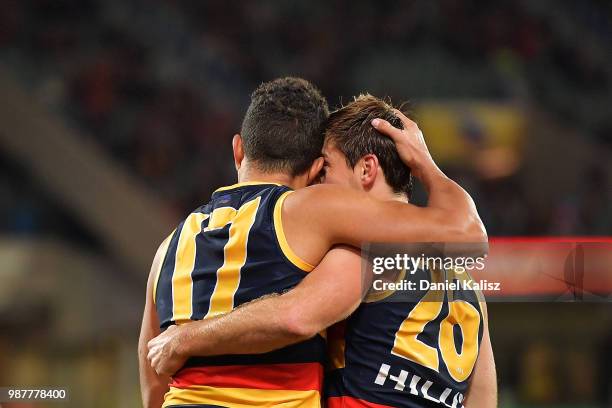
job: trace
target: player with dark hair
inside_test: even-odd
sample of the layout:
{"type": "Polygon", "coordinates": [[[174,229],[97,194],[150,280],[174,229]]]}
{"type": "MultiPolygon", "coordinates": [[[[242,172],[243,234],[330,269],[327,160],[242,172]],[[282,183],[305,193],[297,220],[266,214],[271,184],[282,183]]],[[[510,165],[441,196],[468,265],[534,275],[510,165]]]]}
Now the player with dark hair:
{"type": "MultiPolygon", "coordinates": [[[[390,134],[403,161],[425,185],[430,194],[429,206],[422,208],[397,200],[383,201],[350,187],[319,185],[302,188],[314,179],[323,165],[323,158],[314,159],[314,163],[297,174],[290,172],[294,162],[283,162],[284,157],[267,152],[252,160],[255,146],[270,150],[275,144],[250,143],[243,139],[256,137],[257,132],[233,137],[234,158],[240,184],[217,190],[210,203],[190,215],[161,247],[152,266],[140,344],[141,373],[145,400],[163,389],[161,380],[146,366],[147,342],[162,329],[167,329],[161,340],[175,332],[174,324],[187,328],[204,323],[209,328],[217,326],[221,333],[211,332],[215,350],[181,361],[174,376],[164,406],[255,406],[319,406],[322,376],[323,338],[310,332],[312,327],[300,319],[304,311],[272,308],[263,318],[273,322],[284,316],[285,338],[272,337],[261,320],[263,315],[256,313],[257,321],[242,321],[240,312],[265,303],[265,299],[239,309],[235,307],[268,294],[280,293],[295,286],[305,277],[301,286],[332,273],[340,280],[346,275],[354,280],[360,257],[355,250],[339,244],[358,246],[364,241],[382,242],[437,241],[481,241],[487,237],[469,195],[442,173],[432,161],[418,129],[411,121],[410,127],[400,134],[390,134]],[[224,327],[237,317],[241,326],[248,325],[256,330],[240,331],[243,337],[223,337],[224,327]],[[183,324],[197,319],[203,322],[183,324]]],[[[277,120],[274,126],[254,127],[263,133],[282,124],[297,130],[306,129],[299,123],[307,118],[301,110],[295,110],[288,100],[276,100],[274,80],[267,93],[271,118],[277,120]]],[[[378,166],[374,155],[370,155],[368,169],[360,177],[374,188],[378,166]]],[[[321,298],[312,308],[320,313],[335,300],[321,298]]],[[[197,330],[194,337],[183,338],[184,345],[200,340],[197,330]]],[[[352,302],[353,310],[359,302],[359,295],[352,302]]],[[[325,328],[334,321],[325,321],[325,328]]],[[[276,137],[287,136],[280,131],[276,137]]],[[[256,110],[250,107],[247,115],[256,110]]]]}
{"type": "Polygon", "coordinates": [[[329,114],[327,103],[319,91],[308,82],[299,78],[284,78],[275,81],[264,83],[251,94],[251,102],[243,120],[240,137],[245,155],[249,158],[249,163],[259,172],[267,174],[282,174],[282,178],[300,176],[308,173],[316,159],[320,157],[324,137],[323,130],[324,124],[329,114]]]}
{"type": "MultiPolygon", "coordinates": [[[[469,378],[469,406],[493,407],[496,403],[496,378],[486,316],[486,305],[475,292],[454,293],[454,302],[467,301],[476,313],[471,320],[456,315],[462,306],[449,306],[449,298],[430,304],[428,299],[417,299],[411,302],[399,302],[392,298],[362,304],[348,320],[329,329],[327,334],[333,371],[326,377],[329,407],[354,406],[422,406],[441,401],[459,406],[464,400],[469,378]],[[454,367],[467,367],[460,381],[420,362],[412,350],[402,352],[412,339],[407,329],[420,323],[416,315],[429,305],[439,307],[438,314],[447,316],[444,321],[454,318],[465,333],[471,333],[474,339],[460,339],[460,349],[472,349],[471,358],[466,351],[463,365],[443,361],[446,372],[454,367]],[[388,373],[386,363],[393,359],[401,364],[399,370],[407,373],[422,373],[422,381],[410,381],[411,388],[402,387],[388,378],[401,378],[388,373]],[[481,344],[477,359],[473,351],[481,344]],[[447,387],[439,390],[441,383],[447,387]]],[[[263,352],[308,338],[354,311],[361,299],[360,257],[348,248],[336,247],[326,255],[325,260],[294,289],[280,296],[270,296],[246,305],[222,317],[172,329],[151,342],[150,358],[157,370],[170,373],[178,369],[188,355],[211,355],[219,353],[263,352]]],[[[354,189],[366,191],[378,199],[407,201],[412,186],[409,168],[401,161],[394,143],[369,125],[372,119],[381,118],[400,130],[404,125],[388,103],[369,95],[362,95],[353,102],[331,114],[326,128],[324,182],[347,185],[354,189]]],[[[428,350],[437,349],[442,330],[438,334],[432,325],[421,334],[420,340],[432,345],[428,350]]],[[[386,132],[396,132],[400,131],[387,126],[386,132]]]]}

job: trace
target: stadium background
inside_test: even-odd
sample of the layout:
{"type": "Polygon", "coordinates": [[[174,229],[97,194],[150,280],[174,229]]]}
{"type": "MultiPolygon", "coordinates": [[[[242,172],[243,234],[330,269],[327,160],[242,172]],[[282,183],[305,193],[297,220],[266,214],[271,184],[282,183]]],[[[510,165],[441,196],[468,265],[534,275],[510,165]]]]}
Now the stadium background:
{"type": "MultiPolygon", "coordinates": [[[[477,1],[365,2],[254,2],[154,0],[5,0],[0,7],[0,385],[68,386],[73,407],[137,407],[139,399],[136,346],[146,275],[156,247],[182,216],[205,200],[215,187],[235,182],[230,143],[249,101],[249,93],[262,81],[289,74],[306,77],[318,85],[334,107],[363,91],[412,103],[413,112],[441,166],[473,195],[490,236],[612,236],[612,53],[612,3],[605,1],[518,1],[495,3],[477,1]]],[[[612,406],[612,322],[609,303],[492,303],[489,307],[492,342],[498,365],[500,406],[612,406]]]]}

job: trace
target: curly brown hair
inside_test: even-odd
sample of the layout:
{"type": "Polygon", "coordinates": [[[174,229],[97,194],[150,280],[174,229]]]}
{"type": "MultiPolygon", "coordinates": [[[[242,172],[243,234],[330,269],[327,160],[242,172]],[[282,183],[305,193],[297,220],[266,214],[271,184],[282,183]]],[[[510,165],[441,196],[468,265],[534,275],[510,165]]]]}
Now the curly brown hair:
{"type": "Polygon", "coordinates": [[[324,139],[323,126],[329,115],[327,102],[318,89],[304,79],[292,77],[285,77],[261,84],[251,95],[251,102],[243,120],[241,132],[246,156],[262,171],[269,172],[274,171],[287,172],[294,176],[302,173],[307,170],[316,158],[320,157],[324,139]]]}

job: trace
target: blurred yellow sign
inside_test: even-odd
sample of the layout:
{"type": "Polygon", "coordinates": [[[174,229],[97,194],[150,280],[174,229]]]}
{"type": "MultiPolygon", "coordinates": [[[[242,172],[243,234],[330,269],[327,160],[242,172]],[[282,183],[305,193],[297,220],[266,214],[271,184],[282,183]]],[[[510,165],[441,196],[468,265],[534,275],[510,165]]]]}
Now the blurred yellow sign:
{"type": "Polygon", "coordinates": [[[415,112],[415,117],[425,136],[430,149],[436,160],[443,164],[478,164],[479,161],[490,162],[509,160],[514,164],[514,160],[520,156],[525,128],[525,116],[517,106],[508,104],[489,102],[432,102],[419,105],[415,112]],[[496,160],[489,160],[488,156],[492,157],[496,160]]]}

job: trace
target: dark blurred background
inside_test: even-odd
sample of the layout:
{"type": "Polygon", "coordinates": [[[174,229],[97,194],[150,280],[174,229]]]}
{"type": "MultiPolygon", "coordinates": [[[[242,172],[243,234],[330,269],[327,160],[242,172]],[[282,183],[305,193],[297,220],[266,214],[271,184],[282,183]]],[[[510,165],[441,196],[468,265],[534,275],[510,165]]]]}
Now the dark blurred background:
{"type": "MultiPolygon", "coordinates": [[[[362,92],[411,103],[412,111],[441,167],[473,195],[490,236],[612,236],[612,1],[421,1],[251,2],[179,0],[5,0],[0,3],[0,365],[0,385],[56,385],[72,389],[72,407],[137,407],[139,398],[136,358],[136,341],[144,296],[144,282],[156,247],[181,217],[205,201],[216,187],[236,182],[231,155],[231,137],[238,131],[252,91],[260,82],[287,75],[301,76],[317,84],[334,108],[362,92]]],[[[612,406],[612,323],[609,304],[507,304],[499,303],[489,306],[493,344],[498,364],[501,406],[612,406]]],[[[419,191],[414,201],[425,202],[419,191]]]]}

